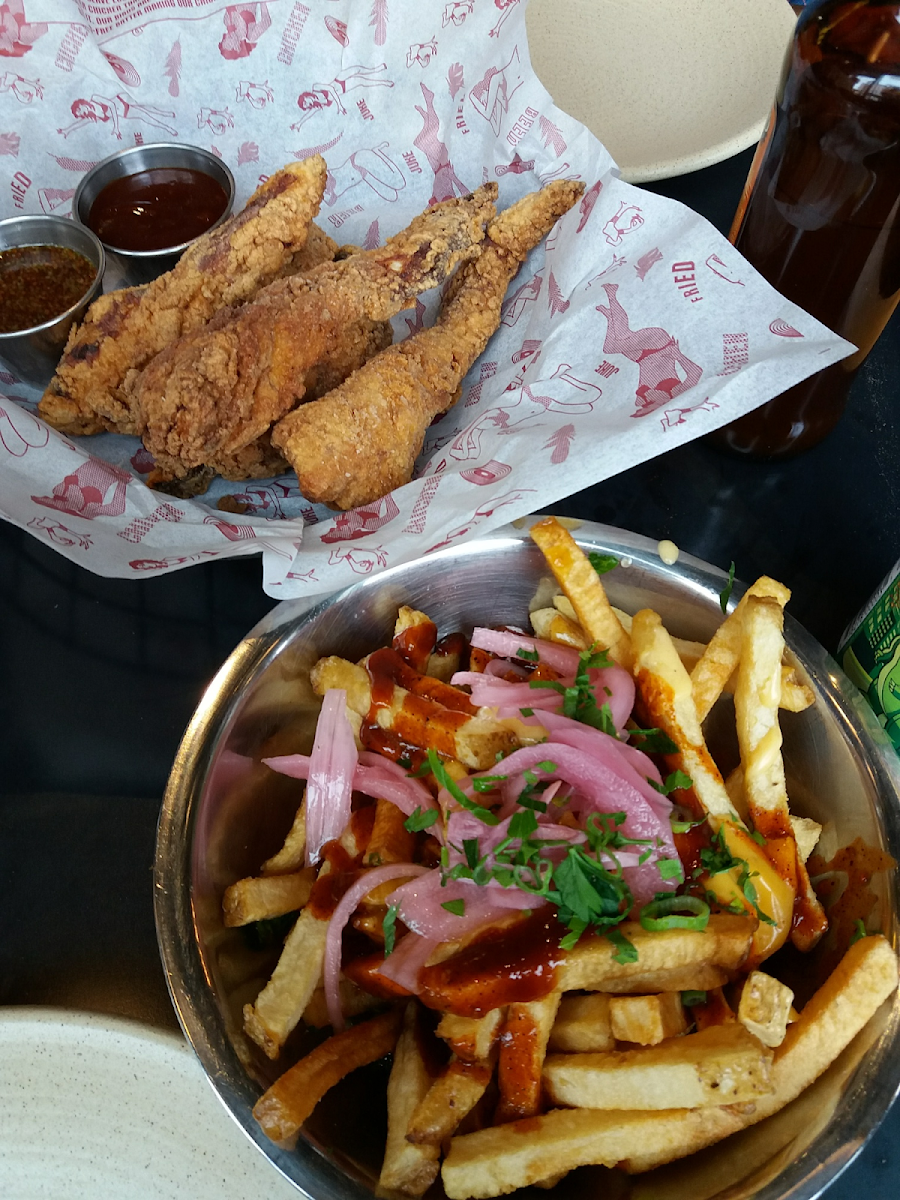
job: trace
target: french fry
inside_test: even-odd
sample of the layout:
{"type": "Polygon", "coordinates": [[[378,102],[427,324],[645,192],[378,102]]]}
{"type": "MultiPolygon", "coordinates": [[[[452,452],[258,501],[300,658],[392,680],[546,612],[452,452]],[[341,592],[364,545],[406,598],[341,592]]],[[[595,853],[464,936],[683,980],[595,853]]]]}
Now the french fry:
{"type": "Polygon", "coordinates": [[[610,996],[603,993],[586,995],[564,995],[561,1000],[555,1023],[551,1032],[548,1049],[555,1053],[599,1052],[613,1049],[615,1044],[610,1021],[610,996]]]}
{"type": "Polygon", "coordinates": [[[688,1027],[680,992],[672,991],[649,995],[610,996],[609,1002],[610,1028],[616,1041],[650,1046],[657,1045],[667,1039],[686,1033],[688,1027]]]}
{"type": "Polygon", "coordinates": [[[417,671],[429,674],[428,663],[437,641],[437,627],[427,614],[404,605],[400,607],[394,629],[393,646],[409,665],[417,671]]]}
{"type": "Polygon", "coordinates": [[[763,576],[750,586],[735,608],[717,629],[691,674],[692,689],[698,716],[701,722],[706,718],[737,666],[740,657],[742,620],[747,601],[752,597],[769,597],[784,607],[790,598],[790,590],[779,582],[763,576]]]}
{"type": "MultiPolygon", "coordinates": [[[[384,1006],[385,1002],[383,998],[364,991],[349,979],[341,978],[338,985],[342,1012],[346,1018],[353,1018],[384,1006]]],[[[303,1014],[302,1019],[305,1025],[314,1028],[326,1028],[331,1022],[327,1009],[324,987],[316,987],[303,1014]]]]}
{"type": "Polygon", "coordinates": [[[562,590],[571,603],[580,625],[591,642],[608,650],[612,658],[626,669],[630,669],[632,658],[630,639],[613,611],[599,577],[586,556],[569,533],[556,518],[548,517],[534,524],[530,530],[530,536],[539,547],[562,590]]]}
{"type": "Polygon", "coordinates": [[[673,1109],[654,1112],[559,1109],[539,1117],[454,1138],[441,1170],[448,1200],[486,1200],[582,1165],[624,1165],[630,1172],[642,1172],[699,1150],[782,1109],[827,1068],[897,987],[897,959],[885,938],[860,939],[808,1005],[775,1053],[771,1070],[774,1092],[757,1098],[753,1105],[673,1109]]]}
{"type": "Polygon", "coordinates": [[[537,1001],[510,1004],[501,1036],[497,1075],[500,1092],[500,1100],[495,1116],[495,1124],[536,1115],[541,1110],[542,1070],[549,1038],[556,1016],[560,1000],[560,992],[555,992],[537,1001]]]}
{"type": "Polygon", "coordinates": [[[581,1108],[651,1111],[674,1108],[694,1108],[715,1105],[753,1102],[772,1091],[770,1076],[772,1053],[738,1023],[710,1027],[698,1033],[672,1038],[662,1044],[599,1054],[551,1055],[545,1060],[543,1078],[549,1096],[555,1103],[581,1108]]]}
{"type": "MultiPolygon", "coordinates": [[[[676,745],[679,752],[665,756],[668,767],[687,773],[693,784],[684,794],[700,814],[706,814],[715,833],[721,832],[730,853],[753,875],[759,907],[773,923],[761,922],[754,937],[754,959],[760,961],[775,951],[790,934],[796,890],[751,838],[729,796],[720,773],[708,752],[692,694],[690,679],[658,614],[644,609],[633,618],[632,641],[635,656],[634,669],[639,696],[648,722],[662,729],[676,745]]],[[[742,884],[738,868],[705,875],[702,882],[726,908],[736,904],[748,911],[754,911],[742,884]]]]}
{"type": "Polygon", "coordinates": [[[698,1031],[714,1026],[735,1023],[737,1017],[726,999],[722,988],[707,990],[705,1002],[691,1007],[690,1012],[698,1031]]]}
{"type": "Polygon", "coordinates": [[[784,650],[782,606],[772,599],[758,596],[749,596],[741,620],[741,649],[735,700],[735,713],[743,770],[743,792],[756,830],[767,839],[766,852],[780,875],[796,892],[802,920],[795,919],[790,933],[793,942],[802,950],[811,950],[827,928],[827,919],[811,885],[804,863],[799,857],[791,823],[781,749],[782,739],[778,718],[781,679],[779,667],[784,650]]]}
{"type": "Polygon", "coordinates": [[[414,1144],[405,1137],[413,1114],[430,1089],[432,1080],[419,1043],[424,1032],[419,1028],[420,1019],[417,1001],[406,1004],[402,1031],[397,1042],[387,1090],[388,1128],[385,1154],[379,1181],[380,1188],[399,1191],[411,1196],[421,1196],[437,1177],[440,1146],[427,1144],[414,1144]]]}
{"type": "Polygon", "coordinates": [[[228,887],[223,897],[223,914],[225,927],[243,926],[260,920],[281,916],[301,909],[308,901],[315,876],[315,869],[307,868],[295,873],[243,879],[228,887]]]}
{"type": "MultiPolygon", "coordinates": [[[[375,706],[375,720],[380,727],[398,733],[406,742],[424,749],[432,748],[446,757],[457,759],[471,769],[486,769],[496,762],[497,754],[510,752],[515,743],[514,735],[505,724],[485,717],[471,716],[447,708],[435,701],[422,696],[414,697],[404,688],[393,685],[389,698],[375,706]]],[[[366,669],[339,658],[330,657],[320,660],[313,669],[311,677],[316,691],[322,694],[330,688],[340,687],[346,689],[348,708],[365,718],[373,707],[371,683],[366,669]]],[[[464,693],[450,688],[466,700],[464,693]]]]}
{"type": "Polygon", "coordinates": [[[441,1147],[484,1096],[492,1075],[492,1065],[488,1062],[464,1062],[454,1056],[433,1083],[413,1112],[406,1134],[407,1141],[415,1144],[441,1147]]]}
{"type": "MultiPolygon", "coordinates": [[[[712,914],[704,930],[677,929],[655,932],[646,931],[638,922],[624,922],[618,928],[637,950],[637,960],[624,962],[616,961],[617,948],[606,937],[582,938],[574,948],[568,951],[557,969],[556,982],[561,991],[590,990],[609,992],[631,991],[635,981],[643,982],[655,974],[709,966],[732,972],[741,965],[748,954],[757,923],[755,917],[726,914],[712,914]]],[[[671,990],[664,986],[654,990],[671,990]]]]}
{"type": "Polygon", "coordinates": [[[281,849],[262,864],[262,875],[276,875],[298,871],[305,864],[306,840],[305,797],[298,809],[290,830],[281,849]]]}
{"type": "Polygon", "coordinates": [[[451,1013],[443,1013],[437,1028],[437,1036],[446,1041],[456,1056],[464,1062],[475,1063],[487,1060],[491,1055],[499,1037],[506,1015],[505,1007],[489,1010],[483,1017],[475,1018],[458,1016],[451,1013]]]}
{"type": "Polygon", "coordinates": [[[415,837],[405,827],[405,815],[395,804],[379,798],[376,802],[375,820],[364,859],[367,866],[378,866],[411,861],[415,837]]]}
{"type": "Polygon", "coordinates": [[[327,1091],[353,1070],[376,1061],[392,1051],[396,1043],[401,1023],[401,1012],[394,1009],[348,1029],[328,1039],[282,1075],[254,1105],[253,1114],[268,1137],[279,1144],[289,1144],[295,1139],[301,1127],[327,1091]]]}
{"type": "Polygon", "coordinates": [[[737,1017],[741,1024],[765,1045],[773,1048],[781,1045],[785,1037],[793,1001],[793,991],[774,977],[758,970],[750,973],[742,985],[737,1013],[737,1017]]]}
{"type": "Polygon", "coordinates": [[[533,630],[538,637],[580,650],[589,649],[590,642],[587,636],[576,621],[562,614],[555,607],[534,610],[529,614],[533,630]]]}
{"type": "MultiPolygon", "coordinates": [[[[322,976],[328,919],[309,906],[301,911],[288,936],[272,976],[254,1003],[245,1005],[243,1011],[245,1033],[272,1059],[277,1058],[285,1041],[300,1020],[322,976]]],[[[365,847],[358,844],[352,824],[342,833],[341,846],[353,858],[360,856],[365,847]]],[[[326,860],[318,872],[317,883],[331,872],[331,863],[326,860]]]]}
{"type": "Polygon", "coordinates": [[[797,1021],[789,1026],[784,1042],[775,1050],[772,1069],[773,1093],[759,1099],[752,1111],[735,1112],[726,1108],[703,1110],[700,1116],[707,1118],[697,1123],[685,1119],[681,1128],[675,1127],[673,1141],[654,1149],[647,1143],[632,1155],[624,1155],[626,1169],[635,1173],[646,1171],[717,1141],[738,1129],[754,1124],[780,1110],[819,1077],[863,1028],[880,1006],[897,989],[898,973],[897,957],[884,937],[877,935],[861,939],[848,950],[838,966],[805,1006],[797,1021]]]}
{"type": "Polygon", "coordinates": [[[790,819],[796,843],[799,858],[805,864],[815,849],[822,831],[822,825],[810,818],[796,816],[791,814],[790,819]]]}

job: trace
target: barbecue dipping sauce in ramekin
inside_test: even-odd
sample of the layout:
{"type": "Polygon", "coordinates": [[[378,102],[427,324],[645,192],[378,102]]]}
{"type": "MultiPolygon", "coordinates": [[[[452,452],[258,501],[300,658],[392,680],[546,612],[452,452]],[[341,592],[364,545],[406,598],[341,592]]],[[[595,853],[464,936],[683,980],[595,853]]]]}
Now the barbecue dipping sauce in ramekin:
{"type": "Polygon", "coordinates": [[[159,251],[182,245],[201,235],[214,224],[226,209],[228,197],[218,181],[201,171],[188,168],[162,167],[145,170],[112,180],[99,193],[90,208],[86,223],[106,246],[125,251],[159,251]]]}

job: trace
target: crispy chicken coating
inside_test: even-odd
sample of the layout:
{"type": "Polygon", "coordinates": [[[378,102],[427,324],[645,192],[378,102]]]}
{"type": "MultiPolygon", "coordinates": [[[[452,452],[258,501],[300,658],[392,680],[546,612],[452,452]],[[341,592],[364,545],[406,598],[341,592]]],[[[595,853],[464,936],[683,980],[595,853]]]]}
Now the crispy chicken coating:
{"type": "Polygon", "coordinates": [[[204,328],[184,338],[158,355],[136,380],[134,404],[144,442],[163,474],[179,479],[198,466],[222,462],[250,445],[305,395],[307,373],[318,364],[332,359],[347,337],[347,329],[363,320],[383,322],[408,305],[414,296],[442,282],[457,265],[478,255],[486,224],[493,216],[497,184],[486,184],[472,195],[432,206],[380,248],[353,254],[343,261],[325,264],[306,274],[276,281],[238,311],[223,310],[204,328]]]}
{"type": "Polygon", "coordinates": [[[481,255],[464,267],[451,283],[435,325],[379,354],[323,399],[299,407],[274,425],[271,442],[295,468],[302,493],[310,500],[327,503],[344,510],[373,501],[409,480],[430,421],[454,403],[462,379],[499,325],[504,295],[521,262],[583,193],[583,184],[563,180],[552,183],[507,209],[489,225],[481,255]]]}
{"type": "Polygon", "coordinates": [[[241,304],[298,258],[301,264],[333,251],[334,243],[318,230],[308,257],[303,257],[311,222],[322,200],[327,166],[319,155],[276,171],[254,194],[243,210],[190,246],[173,269],[146,286],[109,293],[94,302],[81,325],[73,330],[56,373],[40,403],[39,414],[52,426],[72,436],[107,431],[134,433],[136,428],[123,385],[129,373],[142,368],[154,355],[181,336],[205,324],[221,306],[241,304]]]}

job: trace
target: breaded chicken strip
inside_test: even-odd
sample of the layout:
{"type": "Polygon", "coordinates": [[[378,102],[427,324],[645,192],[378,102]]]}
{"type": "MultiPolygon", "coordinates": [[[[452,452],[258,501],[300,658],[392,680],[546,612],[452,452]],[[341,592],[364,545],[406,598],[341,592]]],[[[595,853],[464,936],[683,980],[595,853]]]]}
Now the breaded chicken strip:
{"type": "MultiPolygon", "coordinates": [[[[145,287],[125,289],[102,296],[88,310],[83,323],[72,331],[56,373],[40,403],[39,414],[51,425],[69,435],[93,434],[104,430],[131,434],[137,430],[122,386],[129,372],[141,369],[153,356],[176,339],[206,323],[222,305],[239,305],[278,276],[296,256],[302,261],[311,223],[322,201],[327,167],[319,155],[276,171],[254,194],[243,210],[190,246],[173,269],[145,287]]],[[[309,261],[321,261],[320,255],[333,255],[334,243],[318,230],[309,261]]]]}
{"type": "Polygon", "coordinates": [[[369,503],[409,480],[431,419],[452,406],[463,378],[499,325],[503,298],[522,261],[582,194],[583,184],[563,180],[554,182],[507,209],[489,225],[481,256],[463,268],[450,285],[435,325],[379,354],[323,399],[300,407],[275,424],[271,441],[296,470],[301,490],[308,499],[346,509],[369,503]]]}
{"type": "Polygon", "coordinates": [[[331,361],[346,340],[348,329],[364,319],[383,322],[408,305],[416,295],[442,282],[457,264],[478,255],[486,224],[493,216],[497,184],[486,184],[472,195],[432,206],[380,248],[351,255],[343,261],[326,264],[304,275],[276,281],[235,313],[224,310],[206,327],[182,339],[156,357],[137,379],[134,407],[140,419],[139,432],[163,475],[179,479],[198,466],[221,463],[251,444],[305,395],[307,373],[319,363],[331,361]]]}

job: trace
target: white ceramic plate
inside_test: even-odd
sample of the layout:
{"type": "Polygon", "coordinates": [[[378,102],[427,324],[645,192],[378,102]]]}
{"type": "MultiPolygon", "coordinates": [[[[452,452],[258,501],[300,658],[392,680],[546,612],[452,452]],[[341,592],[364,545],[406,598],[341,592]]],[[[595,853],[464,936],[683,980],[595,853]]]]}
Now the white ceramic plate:
{"type": "Polygon", "coordinates": [[[628,182],[641,182],[670,177],[721,161],[753,144],[759,138],[772,105],[775,88],[796,18],[787,0],[531,0],[526,19],[533,67],[558,106],[585,124],[606,146],[628,182]]]}
{"type": "Polygon", "coordinates": [[[297,1192],[241,1133],[209,1085],[193,1053],[179,1035],[104,1016],[49,1009],[14,1007],[0,1009],[0,1196],[21,1199],[88,1200],[114,1196],[118,1200],[245,1200],[251,1196],[265,1196],[267,1200],[296,1200],[297,1192]]]}

